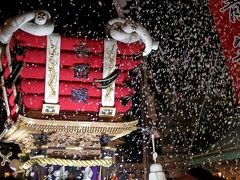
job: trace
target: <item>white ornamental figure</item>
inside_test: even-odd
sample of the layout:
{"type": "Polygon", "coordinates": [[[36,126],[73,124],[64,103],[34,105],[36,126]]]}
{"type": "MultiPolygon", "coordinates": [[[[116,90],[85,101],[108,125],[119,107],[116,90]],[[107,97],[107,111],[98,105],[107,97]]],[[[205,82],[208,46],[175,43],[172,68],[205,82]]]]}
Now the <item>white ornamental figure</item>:
{"type": "MultiPolygon", "coordinates": [[[[65,167],[63,165],[60,169],[53,172],[53,176],[55,176],[55,180],[58,180],[67,179],[69,173],[66,169],[65,171],[65,167]]],[[[51,178],[47,180],[49,180],[53,179],[52,178],[51,174],[50,172],[50,177],[48,178],[51,178]]],[[[52,170],[51,173],[53,170],[52,168],[52,170]]],[[[53,166],[52,167],[53,169],[53,166]]]]}
{"type": "Polygon", "coordinates": [[[83,180],[91,180],[93,175],[93,172],[91,168],[90,167],[86,167],[84,171],[84,176],[83,180]]]}

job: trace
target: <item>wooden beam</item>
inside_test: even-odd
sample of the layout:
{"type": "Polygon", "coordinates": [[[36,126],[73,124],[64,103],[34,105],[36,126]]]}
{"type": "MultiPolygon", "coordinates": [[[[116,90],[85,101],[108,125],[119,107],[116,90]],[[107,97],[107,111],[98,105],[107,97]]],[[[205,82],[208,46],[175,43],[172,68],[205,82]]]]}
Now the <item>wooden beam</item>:
{"type": "Polygon", "coordinates": [[[45,115],[41,113],[43,112],[36,110],[30,110],[25,112],[26,117],[29,117],[35,119],[41,119],[45,120],[47,119],[52,120],[50,119],[54,120],[59,119],[57,120],[74,121],[91,121],[110,122],[123,122],[122,115],[123,117],[123,113],[116,113],[115,117],[108,118],[99,117],[99,113],[83,112],[79,112],[75,114],[71,111],[60,111],[59,115],[45,115]]]}
{"type": "Polygon", "coordinates": [[[194,159],[190,160],[189,165],[194,165],[208,163],[219,162],[231,160],[236,159],[240,159],[240,148],[236,148],[231,150],[226,151],[218,152],[213,153],[204,155],[198,155],[192,158],[194,159]]]}

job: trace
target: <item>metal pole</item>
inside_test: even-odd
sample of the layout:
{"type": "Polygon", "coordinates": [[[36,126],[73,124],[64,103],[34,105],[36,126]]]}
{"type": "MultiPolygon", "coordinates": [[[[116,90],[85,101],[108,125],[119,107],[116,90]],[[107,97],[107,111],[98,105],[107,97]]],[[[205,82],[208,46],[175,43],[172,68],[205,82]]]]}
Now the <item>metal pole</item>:
{"type": "MultiPolygon", "coordinates": [[[[141,91],[141,126],[145,129],[148,125],[148,123],[146,117],[146,105],[147,107],[146,100],[146,93],[147,77],[147,71],[146,73],[147,65],[147,58],[145,57],[143,57],[143,62],[141,72],[141,77],[142,77],[140,85],[141,91]]],[[[149,168],[149,156],[148,143],[144,134],[143,135],[143,167],[144,175],[143,179],[146,180],[148,180],[149,168]]]]}

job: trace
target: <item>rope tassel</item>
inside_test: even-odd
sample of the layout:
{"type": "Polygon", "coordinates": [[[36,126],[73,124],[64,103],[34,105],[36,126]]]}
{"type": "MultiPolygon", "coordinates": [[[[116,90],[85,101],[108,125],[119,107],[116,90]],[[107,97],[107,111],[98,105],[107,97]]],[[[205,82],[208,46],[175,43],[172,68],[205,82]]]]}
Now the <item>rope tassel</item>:
{"type": "Polygon", "coordinates": [[[157,153],[155,149],[155,142],[154,133],[151,134],[152,143],[153,153],[153,158],[154,162],[153,165],[152,163],[150,167],[149,180],[167,180],[161,164],[156,163],[158,154],[157,153]]]}

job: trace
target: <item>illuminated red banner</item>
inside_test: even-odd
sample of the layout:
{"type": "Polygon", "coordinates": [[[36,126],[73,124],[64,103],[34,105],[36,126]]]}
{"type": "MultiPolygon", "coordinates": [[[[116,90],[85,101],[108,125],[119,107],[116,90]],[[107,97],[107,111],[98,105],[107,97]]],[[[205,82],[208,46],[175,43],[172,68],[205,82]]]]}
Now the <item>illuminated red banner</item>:
{"type": "Polygon", "coordinates": [[[236,94],[238,104],[240,104],[240,0],[209,0],[209,4],[214,20],[216,27],[217,32],[220,40],[223,52],[226,59],[226,63],[228,68],[229,73],[231,77],[236,94]]]}

